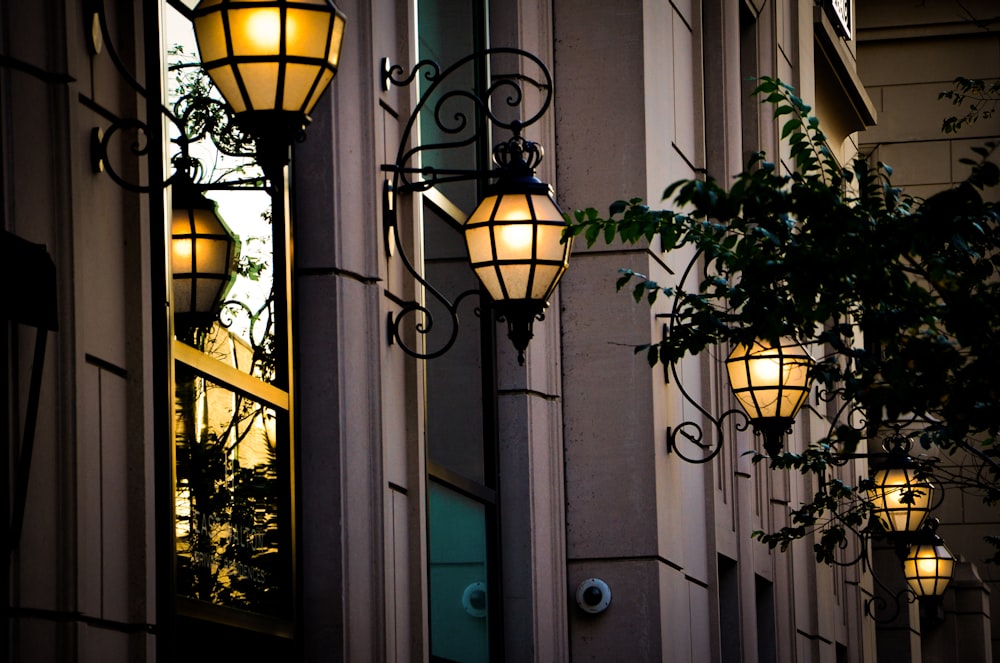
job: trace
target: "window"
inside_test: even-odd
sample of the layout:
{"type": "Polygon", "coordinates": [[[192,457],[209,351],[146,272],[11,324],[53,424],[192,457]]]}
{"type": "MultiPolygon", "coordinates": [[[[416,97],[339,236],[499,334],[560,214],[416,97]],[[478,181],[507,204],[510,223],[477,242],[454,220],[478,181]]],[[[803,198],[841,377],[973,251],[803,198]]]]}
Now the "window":
{"type": "MultiPolygon", "coordinates": [[[[488,297],[464,298],[459,311],[461,322],[457,341],[445,354],[424,362],[427,400],[428,534],[430,651],[432,660],[472,662],[499,660],[498,522],[496,488],[494,330],[488,308],[488,297]]],[[[424,266],[427,279],[452,299],[479,286],[466,258],[461,226],[478,201],[480,190],[475,181],[439,185],[423,194],[424,266]]],[[[444,68],[486,45],[486,2],[417,0],[419,59],[432,59],[444,68]]],[[[455,112],[465,113],[470,120],[477,115],[469,100],[456,96],[446,99],[437,120],[434,116],[434,103],[456,88],[480,90],[488,73],[472,64],[448,78],[453,87],[440,91],[420,116],[421,145],[431,145],[471,137],[477,129],[472,122],[457,136],[446,129],[455,112]]],[[[482,137],[461,148],[422,152],[423,165],[467,169],[483,164],[491,145],[482,137]]],[[[434,301],[428,296],[428,306],[437,319],[434,301]]]]}
{"type": "Polygon", "coordinates": [[[179,617],[179,655],[186,655],[185,642],[205,655],[198,633],[216,641],[229,628],[245,629],[253,634],[226,639],[225,654],[284,650],[273,642],[290,642],[294,628],[294,556],[290,348],[286,231],[282,223],[272,223],[271,201],[247,140],[213,120],[224,118],[220,109],[205,98],[220,98],[198,66],[197,46],[183,5],[172,2],[164,9],[168,72],[167,106],[185,123],[183,136],[179,127],[172,127],[173,168],[190,172],[190,184],[178,179],[171,187],[175,219],[169,222],[172,235],[173,315],[175,592],[179,617]],[[232,257],[224,261],[233,273],[213,279],[228,286],[214,300],[207,313],[188,311],[196,277],[205,262],[194,237],[202,232],[218,243],[228,230],[235,239],[232,257]],[[191,210],[192,192],[216,207],[223,226],[203,231],[191,210]]]}
{"type": "Polygon", "coordinates": [[[718,555],[719,594],[719,615],[722,661],[726,663],[740,661],[742,657],[742,638],[740,613],[739,568],[737,562],[723,555],[718,555]]]}

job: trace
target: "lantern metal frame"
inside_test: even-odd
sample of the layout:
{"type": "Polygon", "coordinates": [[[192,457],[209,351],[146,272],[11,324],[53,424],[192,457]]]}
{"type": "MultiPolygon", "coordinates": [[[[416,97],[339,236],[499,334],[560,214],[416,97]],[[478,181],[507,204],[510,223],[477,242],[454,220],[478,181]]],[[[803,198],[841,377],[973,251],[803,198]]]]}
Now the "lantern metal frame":
{"type": "Polygon", "coordinates": [[[758,339],[751,344],[742,342],[735,347],[725,362],[730,379],[731,391],[746,412],[755,433],[762,436],[764,449],[772,458],[781,451],[783,434],[790,431],[795,417],[807,399],[812,387],[811,369],[816,363],[796,341],[782,338],[777,344],[766,344],[758,339]],[[756,384],[753,375],[752,363],[759,361],[777,362],[778,373],[782,377],[774,384],[756,384]],[[794,371],[804,370],[804,385],[786,383],[784,378],[794,371]],[[768,416],[763,413],[769,405],[762,402],[765,394],[771,394],[779,414],[768,416]],[[734,372],[745,378],[746,385],[737,387],[733,383],[734,372]],[[787,396],[792,396],[788,414],[780,414],[787,396]],[[800,352],[786,352],[794,348],[800,352]],[[757,416],[750,412],[751,406],[757,416]]]}
{"type": "Polygon", "coordinates": [[[199,3],[190,13],[201,52],[202,37],[198,30],[199,23],[218,14],[218,24],[224,32],[225,53],[200,63],[226,100],[239,126],[255,139],[257,160],[272,182],[280,176],[282,168],[289,163],[291,143],[303,140],[306,126],[310,123],[309,113],[335,78],[338,68],[346,20],[345,15],[332,0],[306,2],[302,0],[215,0],[214,4],[199,3]],[[231,12],[275,10],[280,17],[279,53],[258,54],[234,53],[231,12]],[[290,53],[288,38],[291,11],[329,15],[329,26],[324,37],[323,58],[290,53]],[[271,64],[276,66],[274,108],[254,109],[254,99],[247,87],[242,67],[271,64]],[[317,69],[300,104],[284,109],[287,80],[292,78],[290,71],[291,66],[303,66],[317,69]],[[219,72],[230,70],[233,84],[220,85],[219,72]],[[226,91],[239,94],[238,104],[226,95],[226,91]]]}
{"type": "Polygon", "coordinates": [[[519,136],[520,126],[514,125],[512,139],[493,147],[493,160],[499,167],[499,180],[487,187],[483,198],[463,227],[470,254],[470,265],[486,288],[485,274],[495,278],[501,297],[493,297],[493,306],[499,321],[507,323],[508,335],[518,353],[518,364],[524,365],[524,353],[533,335],[533,320],[542,320],[550,298],[567,268],[572,242],[562,241],[559,258],[539,256],[539,241],[546,228],[561,235],[566,223],[552,193],[551,187],[536,178],[534,172],[542,157],[542,147],[519,136]],[[504,257],[497,243],[505,228],[515,226],[521,229],[530,228],[530,250],[525,257],[504,257]],[[512,221],[496,218],[501,214],[506,198],[522,199],[530,218],[512,221]],[[507,282],[503,273],[512,268],[527,269],[528,275],[523,287],[523,297],[511,291],[513,284],[507,282]],[[473,259],[473,232],[485,231],[489,238],[488,258],[479,260],[473,259]],[[544,199],[559,218],[540,218],[536,198],[544,199]],[[545,288],[541,297],[530,297],[540,285],[545,288]]]}
{"type": "MultiPolygon", "coordinates": [[[[728,431],[741,433],[751,429],[755,436],[763,437],[763,445],[767,454],[772,457],[780,453],[784,435],[790,432],[794,417],[754,418],[741,406],[728,409],[719,414],[713,414],[688,392],[675,365],[664,363],[664,382],[674,384],[683,400],[698,411],[703,421],[687,420],[666,428],[666,445],[668,454],[674,455],[686,462],[694,464],[708,463],[718,456],[724,447],[728,431]],[[682,444],[688,444],[700,450],[701,455],[687,455],[682,448],[682,444]]],[[[672,333],[674,321],[678,319],[685,297],[683,286],[698,268],[704,251],[699,250],[694,253],[681,274],[674,292],[670,311],[656,316],[669,320],[661,326],[664,341],[672,333]]],[[[810,379],[806,388],[793,388],[803,393],[796,414],[803,408],[811,408],[807,398],[813,387],[810,379]]],[[[838,413],[838,418],[850,406],[846,402],[838,413]]]]}
{"type": "Polygon", "coordinates": [[[941,596],[953,577],[957,560],[937,533],[940,522],[935,518],[929,518],[911,539],[909,549],[903,560],[903,572],[909,586],[919,598],[931,598],[941,596]],[[927,569],[921,562],[932,561],[933,573],[926,573],[927,569]],[[928,588],[927,582],[931,583],[928,588]]]}
{"type": "MultiPolygon", "coordinates": [[[[297,107],[285,109],[305,118],[317,102],[328,83],[335,77],[339,64],[340,51],[346,18],[343,12],[330,0],[309,2],[290,0],[217,0],[211,5],[202,0],[192,11],[191,17],[195,25],[218,14],[218,20],[224,33],[225,53],[210,60],[202,60],[202,66],[213,80],[218,80],[212,73],[217,69],[228,68],[232,70],[233,80],[245,110],[236,112],[261,112],[254,108],[254,100],[247,87],[241,67],[246,65],[273,64],[277,65],[274,105],[276,109],[286,104],[284,83],[289,79],[289,65],[301,65],[317,68],[317,73],[297,107]],[[245,11],[257,11],[275,10],[279,13],[281,29],[278,40],[280,51],[276,62],[273,54],[235,54],[231,12],[245,11]],[[322,50],[325,58],[289,53],[288,35],[291,21],[288,10],[300,12],[320,14],[330,17],[330,23],[322,50]],[[323,77],[328,74],[330,79],[323,83],[323,77]]],[[[196,26],[200,52],[204,55],[201,38],[196,26]]],[[[268,120],[273,118],[261,116],[268,120]]]]}
{"type": "Polygon", "coordinates": [[[181,179],[173,185],[171,229],[171,250],[172,262],[176,262],[174,255],[176,241],[188,239],[191,243],[191,255],[189,261],[190,269],[186,271],[172,271],[176,298],[176,281],[189,279],[191,292],[188,296],[192,309],[183,311],[175,307],[175,320],[182,318],[185,324],[195,326],[210,326],[217,318],[225,298],[235,281],[236,275],[235,267],[240,255],[241,243],[218,212],[218,203],[206,197],[190,180],[181,179]],[[224,243],[224,253],[219,262],[227,267],[224,271],[200,271],[198,249],[206,241],[216,244],[224,243]],[[201,311],[196,306],[200,300],[199,284],[203,282],[212,283],[211,290],[215,292],[211,299],[211,306],[201,311]],[[207,213],[218,227],[213,231],[207,232],[198,228],[197,212],[207,213]],[[181,233],[176,227],[177,214],[186,212],[186,226],[181,233]]]}
{"type": "Polygon", "coordinates": [[[873,513],[888,535],[918,532],[936,505],[933,500],[939,492],[926,477],[921,476],[918,465],[909,454],[912,447],[912,440],[897,430],[884,440],[882,446],[886,454],[880,454],[881,463],[873,469],[869,498],[875,506],[873,513]],[[888,483],[893,473],[903,473],[906,484],[888,483]],[[896,526],[901,515],[904,525],[901,529],[896,526]],[[900,506],[889,506],[895,502],[900,506]]]}
{"type": "MultiPolygon", "coordinates": [[[[532,176],[542,156],[542,147],[521,137],[522,131],[541,120],[551,105],[553,93],[552,75],[538,56],[518,48],[494,47],[467,54],[443,70],[434,60],[420,60],[407,74],[401,66],[382,59],[382,89],[404,88],[419,80],[425,85],[402,128],[394,161],[380,166],[387,175],[383,183],[383,231],[386,254],[398,254],[406,270],[427,295],[443,307],[450,320],[441,342],[433,348],[407,342],[402,331],[403,323],[411,318],[418,338],[427,339],[436,322],[428,301],[405,300],[386,291],[386,296],[400,308],[388,314],[387,339],[410,356],[427,360],[444,355],[456,342],[459,329],[458,307],[467,297],[480,296],[481,288],[466,290],[450,298],[432,284],[409,256],[399,229],[397,202],[398,195],[425,191],[443,184],[473,181],[486,185],[491,180],[498,180],[485,192],[550,194],[552,189],[532,176]],[[443,168],[422,165],[421,156],[472,147],[488,141],[494,129],[510,131],[513,137],[493,147],[495,167],[443,168]],[[437,130],[446,138],[442,142],[414,144],[413,136],[423,112],[430,112],[437,130]],[[489,81],[482,89],[449,88],[447,84],[472,67],[477,79],[489,81]],[[504,64],[515,69],[509,73],[490,72],[493,58],[504,59],[504,64]],[[472,104],[471,112],[457,106],[458,100],[472,104]],[[537,77],[523,73],[529,67],[538,71],[537,77]],[[529,88],[539,94],[537,99],[527,92],[529,88]]],[[[523,351],[532,336],[533,321],[543,319],[547,300],[556,286],[547,289],[545,301],[523,300],[490,303],[499,320],[508,324],[508,334],[517,349],[519,363],[523,363],[523,351]]],[[[456,223],[455,230],[462,233],[463,227],[456,223]]]]}

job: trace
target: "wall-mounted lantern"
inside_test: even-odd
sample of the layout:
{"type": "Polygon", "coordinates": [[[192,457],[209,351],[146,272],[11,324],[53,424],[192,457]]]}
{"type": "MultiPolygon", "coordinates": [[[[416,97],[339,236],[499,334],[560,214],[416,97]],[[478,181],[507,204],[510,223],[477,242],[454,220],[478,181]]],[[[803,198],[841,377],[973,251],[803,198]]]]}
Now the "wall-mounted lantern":
{"type": "Polygon", "coordinates": [[[470,262],[474,272],[491,297],[499,319],[508,323],[508,336],[517,350],[519,363],[524,364],[524,352],[533,334],[532,328],[535,318],[541,319],[551,296],[568,265],[571,243],[561,241],[566,222],[552,195],[551,188],[537,179],[533,173],[542,156],[542,147],[516,136],[494,148],[494,159],[500,167],[498,182],[487,188],[485,196],[465,223],[464,232],[470,262]]]}
{"type": "Polygon", "coordinates": [[[291,143],[309,121],[309,114],[338,71],[346,17],[331,0],[202,0],[193,11],[193,22],[202,65],[235,114],[238,123],[257,140],[258,159],[266,173],[286,164],[291,143]]]}
{"type": "Polygon", "coordinates": [[[919,599],[940,596],[946,588],[953,574],[956,560],[937,532],[939,521],[931,517],[915,536],[909,550],[903,560],[903,572],[909,586],[919,599]]]}
{"type": "Polygon", "coordinates": [[[179,182],[173,186],[171,228],[171,259],[174,314],[196,325],[209,325],[215,320],[220,305],[235,280],[235,267],[240,251],[240,243],[219,214],[217,203],[196,190],[193,185],[179,182]]]}
{"type": "Polygon", "coordinates": [[[873,513],[887,533],[912,533],[918,531],[932,508],[933,486],[927,479],[919,476],[919,466],[907,453],[912,445],[910,439],[898,432],[888,438],[883,444],[887,452],[884,463],[872,474],[872,486],[867,493],[873,507],[873,513]]]}
{"type": "Polygon", "coordinates": [[[781,449],[783,434],[789,430],[796,415],[808,397],[812,381],[811,370],[815,362],[795,340],[783,339],[774,345],[767,341],[759,339],[752,344],[738,344],[725,361],[732,391],[736,398],[747,414],[755,431],[763,436],[765,449],[769,455],[775,456],[781,449]]]}
{"type": "MultiPolygon", "coordinates": [[[[551,73],[535,55],[518,49],[491,48],[468,55],[444,70],[428,59],[417,64],[407,77],[397,78],[404,70],[383,60],[383,81],[385,90],[391,85],[406,86],[419,79],[422,85],[419,99],[403,127],[395,161],[381,168],[393,177],[384,184],[384,220],[387,249],[400,255],[406,268],[429,296],[438,300],[451,317],[451,331],[440,348],[413,347],[400,332],[401,321],[409,315],[417,316],[415,329],[425,336],[434,325],[431,309],[422,301],[397,301],[401,309],[389,319],[390,340],[411,356],[427,359],[442,355],[455,343],[458,327],[457,303],[479,291],[466,291],[451,301],[425,280],[421,269],[410,262],[400,236],[394,203],[400,193],[425,191],[440,184],[476,180],[484,184],[484,195],[462,226],[471,267],[488,296],[498,320],[507,322],[509,336],[523,366],[525,349],[533,335],[533,321],[543,319],[548,302],[567,266],[572,242],[562,240],[566,221],[549,187],[534,176],[543,154],[542,147],[521,137],[522,130],[541,119],[552,101],[551,73]],[[514,136],[493,146],[494,168],[442,168],[421,164],[418,156],[483,144],[493,129],[509,130],[514,136]],[[449,89],[446,84],[452,74],[473,68],[480,80],[494,56],[504,57],[511,74],[492,74],[488,89],[449,89]],[[414,146],[409,143],[422,112],[428,105],[427,119],[433,119],[444,142],[414,146]],[[475,116],[470,118],[463,109],[445,113],[442,105],[459,100],[471,101],[475,116]],[[531,98],[538,98],[538,110],[530,112],[523,108],[531,98]],[[519,67],[534,67],[541,75],[536,79],[519,67]],[[513,118],[502,117],[495,106],[502,106],[513,118]],[[538,97],[524,91],[530,86],[538,97]]],[[[470,77],[460,74],[451,79],[463,86],[470,77]]]]}

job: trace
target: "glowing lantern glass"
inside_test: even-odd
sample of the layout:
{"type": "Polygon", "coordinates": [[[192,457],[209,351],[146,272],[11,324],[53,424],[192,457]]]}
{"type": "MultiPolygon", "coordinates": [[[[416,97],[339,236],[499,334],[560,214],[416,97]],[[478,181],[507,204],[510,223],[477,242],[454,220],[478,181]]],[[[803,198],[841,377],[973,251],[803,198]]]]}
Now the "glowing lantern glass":
{"type": "Polygon", "coordinates": [[[173,302],[174,314],[202,324],[210,324],[216,317],[219,305],[228,292],[235,278],[235,266],[240,250],[239,242],[218,213],[217,204],[189,187],[177,186],[173,193],[173,206],[171,226],[171,260],[173,280],[173,302]]]}
{"type": "Polygon", "coordinates": [[[237,114],[252,113],[289,113],[304,117],[311,111],[337,72],[344,33],[345,16],[331,0],[201,0],[193,12],[193,21],[202,65],[226,100],[237,114]]]}
{"type": "Polygon", "coordinates": [[[738,401],[748,415],[755,430],[763,435],[765,449],[773,456],[780,451],[782,434],[789,428],[799,410],[807,399],[812,384],[811,369],[815,362],[798,343],[790,339],[784,339],[774,346],[766,341],[757,339],[752,345],[738,344],[726,361],[731,388],[738,401]]]}
{"type": "Polygon", "coordinates": [[[936,533],[938,521],[931,518],[918,534],[903,561],[903,572],[909,586],[918,597],[927,597],[940,596],[945,590],[953,574],[956,560],[943,541],[936,533]]]}
{"type": "Polygon", "coordinates": [[[534,169],[541,159],[542,147],[515,136],[511,141],[495,146],[494,158],[501,167],[498,181],[487,189],[486,195],[465,223],[464,234],[472,269],[492,299],[499,318],[508,322],[508,335],[518,352],[518,362],[524,364],[524,351],[533,334],[532,327],[534,319],[542,319],[549,300],[568,265],[571,241],[562,242],[563,231],[567,224],[562,212],[553,198],[550,187],[534,177],[534,169]]]}
{"type": "Polygon", "coordinates": [[[886,441],[885,445],[889,451],[885,464],[875,471],[872,477],[873,486],[868,493],[869,498],[873,505],[873,512],[885,530],[892,533],[915,532],[919,530],[931,508],[934,488],[932,484],[924,478],[918,476],[918,466],[907,453],[911,445],[906,437],[897,433],[886,441]]]}

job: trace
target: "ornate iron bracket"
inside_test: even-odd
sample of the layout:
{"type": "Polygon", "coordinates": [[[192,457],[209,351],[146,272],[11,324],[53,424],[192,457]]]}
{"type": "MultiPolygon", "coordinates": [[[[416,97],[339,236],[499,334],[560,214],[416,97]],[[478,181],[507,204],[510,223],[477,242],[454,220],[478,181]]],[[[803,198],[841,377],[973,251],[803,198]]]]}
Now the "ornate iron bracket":
{"type": "MultiPolygon", "coordinates": [[[[708,411],[686,391],[674,366],[665,367],[684,400],[697,409],[711,424],[711,431],[714,435],[709,436],[698,422],[688,420],[672,427],[668,426],[666,433],[667,451],[674,454],[688,463],[701,464],[709,462],[719,455],[725,442],[725,422],[732,417],[736,432],[743,432],[750,428],[750,419],[742,410],[730,409],[717,416],[708,411]],[[678,442],[685,442],[701,450],[702,456],[688,456],[682,450],[678,442]]],[[[663,335],[669,334],[669,324],[663,324],[663,335]]]]}
{"type": "MultiPolygon", "coordinates": [[[[686,390],[675,366],[664,363],[664,382],[675,384],[684,401],[695,408],[709,423],[710,433],[697,421],[686,421],[668,428],[666,433],[667,451],[690,463],[700,464],[711,461],[721,452],[726,436],[726,421],[731,419],[735,422],[733,430],[738,433],[751,429],[754,435],[764,439],[764,447],[768,454],[774,456],[780,449],[782,436],[791,433],[791,421],[782,419],[766,422],[753,422],[742,409],[729,409],[717,415],[710,412],[686,390]],[[698,455],[686,455],[680,447],[686,443],[698,448],[698,455]]],[[[828,404],[841,400],[838,409],[832,416],[828,416],[809,403],[802,405],[830,423],[830,430],[844,424],[862,432],[871,424],[844,389],[827,390],[818,385],[815,390],[815,405],[828,404]]],[[[684,285],[696,269],[703,252],[698,249],[684,268],[674,292],[670,312],[656,315],[669,321],[662,326],[662,338],[666,339],[673,331],[673,324],[678,317],[685,296],[684,285]]],[[[834,457],[833,464],[843,464],[853,456],[834,457]]]]}
{"type": "Polygon", "coordinates": [[[874,595],[864,601],[863,610],[865,616],[880,624],[890,623],[898,619],[905,608],[918,600],[917,594],[907,587],[894,594],[890,592],[888,588],[872,574],[878,585],[884,589],[888,598],[879,594],[874,595]]]}
{"type": "Polygon", "coordinates": [[[433,60],[421,60],[407,74],[401,66],[382,59],[382,88],[387,91],[391,86],[406,87],[419,80],[424,87],[402,130],[394,162],[380,167],[387,176],[383,185],[383,232],[387,255],[398,254],[405,268],[429,297],[437,301],[448,314],[450,326],[442,343],[433,348],[414,347],[406,342],[401,332],[402,322],[413,315],[415,333],[426,340],[436,322],[426,301],[402,300],[386,291],[386,296],[400,307],[396,314],[390,313],[388,323],[389,342],[397,345],[410,356],[423,359],[435,358],[447,352],[457,340],[459,326],[458,307],[465,298],[480,294],[478,289],[464,291],[451,299],[427,281],[421,268],[410,259],[401,238],[396,202],[398,195],[424,191],[446,183],[473,181],[485,182],[498,176],[500,168],[444,168],[423,164],[423,157],[469,147],[475,149],[491,139],[493,127],[510,131],[514,141],[525,142],[520,136],[521,131],[541,119],[551,104],[553,90],[551,74],[542,61],[531,53],[516,48],[490,48],[467,55],[444,70],[433,60]],[[431,113],[437,130],[446,138],[441,142],[413,145],[414,131],[422,112],[431,113]],[[519,70],[531,64],[541,72],[538,79],[521,73],[493,74],[489,71],[494,58],[517,62],[519,70]],[[458,79],[455,72],[472,73],[472,80],[489,80],[484,89],[449,88],[449,83],[458,79]],[[528,86],[542,93],[536,110],[530,113],[525,112],[528,86]],[[463,104],[471,104],[471,113],[463,104]]]}
{"type": "MultiPolygon", "coordinates": [[[[675,366],[664,364],[664,380],[668,383],[673,382],[684,400],[696,409],[710,423],[712,435],[707,433],[701,424],[695,421],[685,421],[675,426],[668,426],[666,433],[667,452],[673,454],[688,463],[701,464],[709,462],[719,455],[724,445],[726,436],[726,421],[732,418],[736,432],[743,432],[751,427],[750,418],[740,409],[729,409],[717,416],[712,414],[693,397],[685,389],[675,366]],[[679,443],[683,442],[693,446],[700,450],[701,456],[689,456],[683,452],[679,443]]],[[[695,268],[701,255],[699,250],[690,260],[680,277],[679,286],[675,292],[670,312],[657,317],[666,317],[669,321],[661,327],[664,340],[671,333],[681,305],[681,288],[695,268]]]]}
{"type": "MultiPolygon", "coordinates": [[[[115,47],[107,21],[103,0],[87,0],[84,15],[90,37],[90,50],[95,55],[106,52],[122,79],[153,108],[158,108],[162,116],[175,127],[172,140],[178,151],[170,158],[174,172],[162,182],[133,182],[120,173],[110,155],[112,141],[128,133],[136,135],[129,144],[129,150],[135,158],[146,158],[149,153],[149,139],[159,140],[150,136],[147,123],[137,118],[119,118],[93,103],[89,104],[110,122],[106,129],[94,128],[91,134],[91,164],[94,172],[104,172],[122,188],[135,193],[148,193],[162,190],[180,179],[190,180],[201,190],[257,185],[263,178],[251,178],[223,183],[205,184],[200,181],[200,166],[190,151],[190,145],[209,137],[218,151],[227,156],[254,158],[256,153],[253,139],[237,126],[234,114],[225,103],[206,94],[190,94],[180,97],[171,109],[161,102],[159,88],[151,90],[144,86],[128,68],[115,47]]],[[[196,63],[173,65],[170,70],[200,66],[196,63]]]]}

